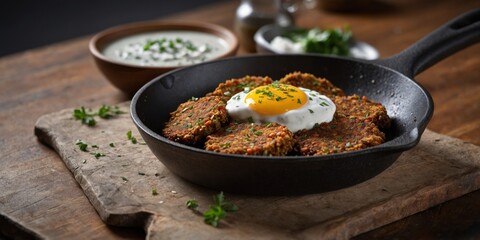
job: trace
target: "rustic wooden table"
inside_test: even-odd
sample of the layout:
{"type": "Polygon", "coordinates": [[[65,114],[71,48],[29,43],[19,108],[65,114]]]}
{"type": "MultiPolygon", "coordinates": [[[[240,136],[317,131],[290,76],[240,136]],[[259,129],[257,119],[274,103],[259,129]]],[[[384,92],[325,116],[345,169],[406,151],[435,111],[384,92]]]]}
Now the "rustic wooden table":
{"type": "MultiPolygon", "coordinates": [[[[0,236],[25,238],[40,237],[64,239],[69,238],[83,239],[88,238],[114,239],[121,238],[138,239],[146,237],[142,230],[106,226],[100,219],[71,174],[53,150],[39,143],[33,133],[34,122],[42,115],[62,109],[81,106],[97,106],[103,104],[114,104],[125,101],[129,98],[111,86],[95,67],[87,46],[90,36],[0,58],[0,236]]],[[[471,9],[480,7],[480,2],[476,0],[453,1],[449,0],[429,1],[387,1],[388,5],[370,8],[368,12],[336,13],[317,9],[302,12],[297,18],[297,24],[306,27],[320,26],[327,27],[349,24],[356,37],[370,43],[378,48],[382,57],[387,57],[400,51],[448,20],[471,9]]],[[[415,78],[432,94],[435,104],[435,112],[428,129],[457,138],[480,146],[480,70],[480,44],[459,52],[429,69],[415,78]]],[[[427,238],[480,236],[480,190],[356,237],[360,239],[385,238],[427,238]]],[[[206,21],[232,28],[234,13],[239,1],[232,1],[174,15],[167,18],[206,21]]],[[[245,54],[242,48],[238,54],[245,54]]]]}

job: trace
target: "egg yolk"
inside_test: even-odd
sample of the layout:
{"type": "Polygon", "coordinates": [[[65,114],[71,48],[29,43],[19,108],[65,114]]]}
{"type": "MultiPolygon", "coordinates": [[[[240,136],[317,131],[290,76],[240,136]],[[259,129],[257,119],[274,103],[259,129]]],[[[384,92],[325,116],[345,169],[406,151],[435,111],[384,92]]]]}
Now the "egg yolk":
{"type": "Polygon", "coordinates": [[[272,84],[258,87],[249,92],[246,96],[244,101],[250,108],[259,114],[266,116],[277,115],[285,113],[291,110],[297,109],[303,106],[307,101],[307,95],[300,89],[296,87],[290,85],[277,83],[272,84]]]}

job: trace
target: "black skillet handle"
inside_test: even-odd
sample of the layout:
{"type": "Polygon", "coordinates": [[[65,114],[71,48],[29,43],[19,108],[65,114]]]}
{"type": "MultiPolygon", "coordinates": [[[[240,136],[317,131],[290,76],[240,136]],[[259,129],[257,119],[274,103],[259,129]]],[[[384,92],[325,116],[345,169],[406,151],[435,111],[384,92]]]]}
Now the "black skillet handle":
{"type": "Polygon", "coordinates": [[[443,25],[428,35],[401,52],[391,57],[376,61],[380,64],[396,70],[411,78],[420,73],[441,60],[460,50],[480,41],[480,8],[465,13],[443,25]]]}

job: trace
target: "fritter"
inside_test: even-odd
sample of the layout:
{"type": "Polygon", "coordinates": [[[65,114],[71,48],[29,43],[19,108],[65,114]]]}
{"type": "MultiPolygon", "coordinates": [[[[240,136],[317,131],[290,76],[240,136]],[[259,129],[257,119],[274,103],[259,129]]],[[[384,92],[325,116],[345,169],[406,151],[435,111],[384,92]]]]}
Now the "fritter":
{"type": "Polygon", "coordinates": [[[174,141],[190,145],[194,145],[203,142],[206,136],[218,130],[228,122],[228,114],[225,102],[220,99],[222,98],[215,96],[208,96],[210,97],[194,98],[180,105],[171,115],[163,130],[163,135],[167,138],[174,141]]]}
{"type": "Polygon", "coordinates": [[[205,145],[205,150],[230,154],[256,155],[273,156],[284,156],[292,150],[294,145],[294,140],[292,132],[289,131],[287,127],[274,123],[259,124],[255,123],[243,123],[231,122],[231,123],[217,132],[208,136],[205,145]]]}
{"type": "Polygon", "coordinates": [[[329,80],[322,78],[318,78],[312,74],[299,72],[295,72],[288,74],[278,81],[281,83],[288,84],[298,87],[301,87],[316,91],[323,95],[324,95],[332,99],[336,96],[345,96],[343,90],[333,85],[329,80]]]}
{"type": "Polygon", "coordinates": [[[391,120],[387,113],[386,109],[381,103],[377,103],[370,100],[365,96],[361,97],[357,95],[350,96],[343,96],[339,97],[337,96],[334,100],[336,107],[336,112],[341,115],[342,114],[348,116],[354,116],[360,119],[363,119],[371,121],[381,129],[389,128],[391,124],[391,120]]]}
{"type": "Polygon", "coordinates": [[[259,86],[267,85],[272,83],[274,81],[270,77],[250,76],[244,76],[246,77],[228,80],[224,83],[220,83],[218,87],[212,92],[207,94],[207,96],[218,96],[222,98],[226,102],[235,94],[247,89],[251,90],[259,86]]]}
{"type": "Polygon", "coordinates": [[[330,123],[323,123],[312,129],[308,130],[302,130],[295,133],[294,137],[297,143],[295,147],[295,150],[302,155],[324,155],[357,150],[381,144],[385,141],[385,134],[379,130],[376,125],[370,121],[361,119],[351,116],[337,115],[330,123]]]}

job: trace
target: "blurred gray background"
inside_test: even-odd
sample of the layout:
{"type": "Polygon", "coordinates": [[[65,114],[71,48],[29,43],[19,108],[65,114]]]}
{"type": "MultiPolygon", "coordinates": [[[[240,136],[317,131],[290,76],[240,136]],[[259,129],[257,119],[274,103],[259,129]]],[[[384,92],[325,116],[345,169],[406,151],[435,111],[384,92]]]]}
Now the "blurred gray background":
{"type": "Polygon", "coordinates": [[[90,0],[13,0],[2,2],[0,9],[0,57],[21,51],[46,45],[98,32],[109,27],[129,22],[150,20],[160,18],[171,14],[225,1],[227,0],[144,0],[100,0],[96,1],[90,0]]]}

